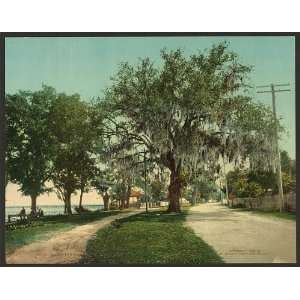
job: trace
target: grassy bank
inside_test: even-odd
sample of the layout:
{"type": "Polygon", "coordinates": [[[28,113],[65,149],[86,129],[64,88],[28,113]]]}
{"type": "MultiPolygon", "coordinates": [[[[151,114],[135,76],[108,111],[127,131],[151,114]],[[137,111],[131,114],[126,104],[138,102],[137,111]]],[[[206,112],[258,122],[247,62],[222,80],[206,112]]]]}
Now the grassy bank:
{"type": "Polygon", "coordinates": [[[264,216],[273,217],[283,219],[291,220],[296,221],[296,213],[290,212],[283,212],[281,213],[277,211],[265,211],[255,210],[250,212],[252,212],[252,213],[264,216]]]}
{"type": "Polygon", "coordinates": [[[184,227],[184,222],[186,213],[176,214],[167,214],[161,211],[159,211],[140,214],[123,219],[111,226],[98,231],[96,238],[88,242],[86,257],[83,258],[82,263],[95,263],[111,265],[120,264],[147,264],[151,265],[166,264],[195,265],[200,264],[219,263],[223,261],[211,247],[193,233],[191,229],[184,227]]]}
{"type": "Polygon", "coordinates": [[[258,215],[269,217],[284,219],[295,221],[296,221],[296,213],[292,212],[282,212],[282,213],[278,211],[267,211],[256,209],[237,208],[230,208],[232,209],[243,212],[249,212],[253,214],[258,215]]]}
{"type": "Polygon", "coordinates": [[[35,241],[50,238],[53,234],[66,230],[71,229],[78,225],[81,225],[104,218],[104,217],[115,214],[120,213],[120,211],[112,211],[108,212],[100,211],[102,212],[97,211],[80,215],[64,216],[66,215],[52,216],[46,216],[41,220],[33,221],[32,226],[26,227],[19,227],[13,230],[6,230],[5,237],[5,241],[6,253],[8,254],[12,252],[17,248],[35,241]]]}

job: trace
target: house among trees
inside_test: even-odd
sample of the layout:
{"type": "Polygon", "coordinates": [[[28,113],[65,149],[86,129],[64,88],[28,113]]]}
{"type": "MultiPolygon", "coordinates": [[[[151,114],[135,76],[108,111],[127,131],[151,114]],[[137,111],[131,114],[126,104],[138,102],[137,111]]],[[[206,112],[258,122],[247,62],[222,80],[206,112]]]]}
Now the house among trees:
{"type": "Polygon", "coordinates": [[[132,206],[137,204],[137,203],[143,195],[144,194],[143,191],[140,190],[136,188],[134,190],[134,187],[131,191],[130,197],[129,200],[129,206],[132,206]]]}

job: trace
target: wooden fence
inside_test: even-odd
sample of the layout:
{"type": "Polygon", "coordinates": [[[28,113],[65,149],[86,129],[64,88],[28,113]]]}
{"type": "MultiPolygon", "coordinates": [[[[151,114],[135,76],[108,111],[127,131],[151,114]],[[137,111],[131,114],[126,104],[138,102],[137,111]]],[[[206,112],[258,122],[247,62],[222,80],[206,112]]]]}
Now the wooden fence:
{"type": "MultiPolygon", "coordinates": [[[[238,208],[258,209],[265,210],[279,210],[280,208],[280,199],[279,195],[274,195],[270,196],[266,196],[259,198],[237,198],[229,199],[228,202],[229,207],[238,208]]],[[[290,193],[284,195],[285,208],[287,211],[296,212],[296,194],[294,193],[290,193]]]]}

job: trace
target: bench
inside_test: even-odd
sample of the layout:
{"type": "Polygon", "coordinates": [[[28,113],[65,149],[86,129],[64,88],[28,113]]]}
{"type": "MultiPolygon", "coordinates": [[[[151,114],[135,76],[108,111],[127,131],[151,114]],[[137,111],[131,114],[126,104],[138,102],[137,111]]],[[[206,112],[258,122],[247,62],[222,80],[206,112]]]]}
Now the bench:
{"type": "Polygon", "coordinates": [[[25,215],[15,214],[11,214],[13,215],[8,215],[8,220],[9,221],[5,222],[5,227],[8,229],[12,228],[16,228],[17,225],[28,225],[32,222],[31,221],[30,215],[25,215]]]}
{"type": "Polygon", "coordinates": [[[8,215],[8,223],[17,223],[19,221],[28,221],[29,219],[29,215],[22,215],[18,214],[14,214],[12,215],[8,215]],[[14,219],[14,221],[11,220],[14,219]]]}

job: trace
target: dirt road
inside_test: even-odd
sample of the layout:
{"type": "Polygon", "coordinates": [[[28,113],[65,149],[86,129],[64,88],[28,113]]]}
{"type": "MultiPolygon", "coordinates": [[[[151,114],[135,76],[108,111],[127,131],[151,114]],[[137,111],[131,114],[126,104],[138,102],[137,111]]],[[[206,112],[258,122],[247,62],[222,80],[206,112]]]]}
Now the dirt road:
{"type": "Polygon", "coordinates": [[[138,213],[136,210],[135,212],[125,213],[107,217],[98,221],[95,221],[85,225],[81,225],[71,230],[58,233],[48,240],[35,242],[19,248],[6,258],[7,264],[71,264],[78,263],[85,251],[88,240],[94,236],[98,230],[110,224],[113,220],[126,217],[138,213]]]}
{"type": "Polygon", "coordinates": [[[223,259],[228,263],[296,263],[296,222],[291,220],[287,220],[274,217],[257,215],[250,212],[244,212],[233,210],[215,203],[208,203],[206,204],[201,204],[190,209],[187,219],[187,225],[191,227],[195,232],[199,236],[216,250],[223,259]]]}

